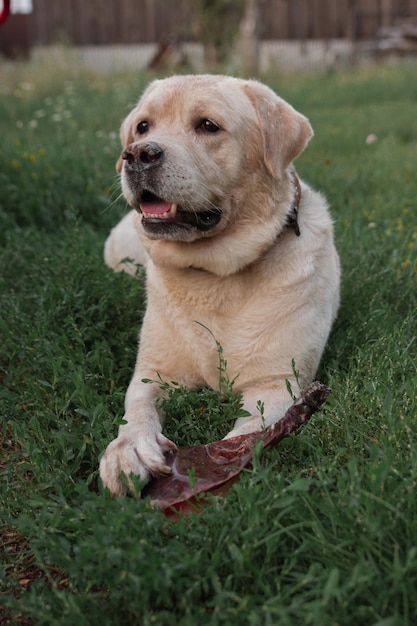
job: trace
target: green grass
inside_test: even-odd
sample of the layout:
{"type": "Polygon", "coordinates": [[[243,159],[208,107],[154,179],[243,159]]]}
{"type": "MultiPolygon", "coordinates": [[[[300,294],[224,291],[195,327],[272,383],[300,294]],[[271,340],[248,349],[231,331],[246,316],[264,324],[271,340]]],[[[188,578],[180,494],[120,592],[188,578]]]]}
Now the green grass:
{"type": "MultiPolygon", "coordinates": [[[[417,378],[416,374],[417,138],[417,96],[416,65],[411,63],[390,68],[375,67],[324,76],[271,77],[267,82],[311,119],[317,135],[297,165],[300,175],[328,196],[335,221],[336,237],[343,265],[342,306],[317,376],[333,389],[323,411],[297,433],[262,455],[223,499],[216,499],[199,514],[170,523],[146,502],[127,497],[112,499],[102,492],[97,473],[99,455],[114,436],[123,413],[123,397],[133,369],[138,332],[145,305],[142,275],[135,279],[108,271],[101,260],[105,235],[127,207],[120,199],[114,164],[119,152],[117,128],[148,78],[138,74],[104,77],[64,66],[2,65],[0,69],[0,246],[1,262],[0,369],[2,566],[0,570],[0,620],[39,625],[158,625],[401,626],[417,624],[417,378]],[[364,141],[369,133],[375,133],[379,141],[369,146],[364,141]]],[[[218,396],[206,392],[198,399],[175,390],[170,400],[173,417],[166,430],[180,445],[187,443],[190,430],[212,440],[222,429],[220,416],[231,409],[219,406],[218,396]]]]}

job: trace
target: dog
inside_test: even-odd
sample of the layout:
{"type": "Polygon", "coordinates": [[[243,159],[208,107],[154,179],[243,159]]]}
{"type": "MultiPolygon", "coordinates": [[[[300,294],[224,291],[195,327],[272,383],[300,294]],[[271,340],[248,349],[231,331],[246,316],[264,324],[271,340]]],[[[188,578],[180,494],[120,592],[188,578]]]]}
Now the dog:
{"type": "Polygon", "coordinates": [[[234,380],[234,391],[241,393],[247,417],[239,417],[227,437],[233,437],[265,428],[282,418],[292,402],[288,382],[294,391],[312,382],[339,306],[340,264],[333,237],[333,226],[325,198],[299,179],[292,162],[303,150],[314,133],[308,120],[261,82],[217,75],[176,75],[152,82],[122,124],[120,133],[123,150],[117,164],[123,194],[132,209],[111,232],[105,244],[105,261],[113,270],[134,273],[138,263],[146,267],[147,307],[142,326],[137,363],[125,399],[125,420],[100,460],[100,474],[105,487],[119,495],[127,491],[121,476],[137,475],[142,480],[170,472],[163,453],[176,447],[162,432],[163,416],[158,412],[159,384],[148,381],[175,381],[189,388],[219,386],[219,361],[217,341],[221,344],[230,380],[234,380]]]}

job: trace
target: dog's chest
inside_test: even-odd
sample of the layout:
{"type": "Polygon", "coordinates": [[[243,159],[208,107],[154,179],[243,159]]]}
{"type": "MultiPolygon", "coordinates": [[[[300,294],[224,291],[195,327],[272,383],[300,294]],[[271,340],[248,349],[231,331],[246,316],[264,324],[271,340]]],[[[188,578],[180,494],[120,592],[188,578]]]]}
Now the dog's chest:
{"type": "Polygon", "coordinates": [[[155,271],[148,277],[148,293],[149,299],[162,306],[173,315],[188,318],[207,313],[211,315],[230,316],[236,315],[246,304],[251,291],[248,287],[248,276],[235,275],[230,277],[217,277],[206,272],[192,269],[176,271],[155,271]]]}

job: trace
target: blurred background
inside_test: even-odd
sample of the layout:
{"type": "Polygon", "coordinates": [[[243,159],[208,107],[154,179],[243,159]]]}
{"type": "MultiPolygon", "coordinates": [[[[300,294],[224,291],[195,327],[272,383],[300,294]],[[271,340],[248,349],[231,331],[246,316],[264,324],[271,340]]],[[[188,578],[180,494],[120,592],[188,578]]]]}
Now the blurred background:
{"type": "Polygon", "coordinates": [[[0,0],[0,11],[6,12],[10,5],[10,13],[0,26],[0,53],[3,57],[24,59],[63,54],[76,57],[77,61],[103,71],[132,67],[162,71],[188,69],[192,71],[212,70],[218,67],[231,71],[255,75],[273,71],[330,69],[351,65],[363,59],[378,57],[417,55],[417,0],[88,0],[0,0]]]}

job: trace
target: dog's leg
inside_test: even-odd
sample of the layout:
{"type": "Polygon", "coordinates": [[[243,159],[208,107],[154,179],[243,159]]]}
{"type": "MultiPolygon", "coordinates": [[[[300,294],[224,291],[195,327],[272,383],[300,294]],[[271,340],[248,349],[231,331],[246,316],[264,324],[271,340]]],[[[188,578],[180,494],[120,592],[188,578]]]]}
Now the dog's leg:
{"type": "Polygon", "coordinates": [[[126,492],[126,487],[120,479],[123,473],[134,491],[133,483],[128,479],[131,474],[138,476],[143,481],[149,480],[150,475],[165,474],[170,473],[171,469],[166,465],[164,453],[170,449],[176,449],[176,445],[163,435],[161,420],[155,404],[160,392],[158,384],[141,382],[145,377],[152,378],[149,372],[137,371],[130,384],[126,395],[124,423],[119,428],[118,437],[109,444],[100,461],[100,475],[104,484],[114,495],[121,495],[126,492]]]}
{"type": "Polygon", "coordinates": [[[149,258],[139,237],[136,226],[136,220],[139,219],[136,211],[132,210],[120,220],[120,221],[111,231],[105,243],[104,254],[105,263],[116,272],[124,271],[132,275],[136,273],[138,263],[146,267],[149,258]]]}
{"type": "MultiPolygon", "coordinates": [[[[226,439],[256,431],[266,428],[284,417],[286,411],[293,403],[293,398],[287,388],[287,383],[283,380],[267,389],[263,388],[255,387],[246,390],[243,395],[243,408],[251,415],[237,419],[232,430],[226,435],[226,439]]],[[[295,395],[299,395],[299,388],[297,383],[294,379],[289,378],[292,390],[295,395]]]]}

